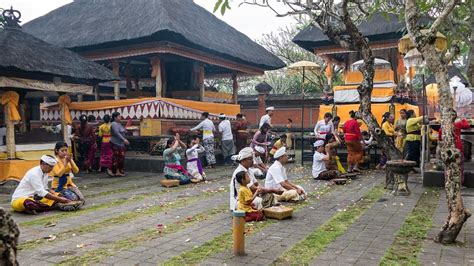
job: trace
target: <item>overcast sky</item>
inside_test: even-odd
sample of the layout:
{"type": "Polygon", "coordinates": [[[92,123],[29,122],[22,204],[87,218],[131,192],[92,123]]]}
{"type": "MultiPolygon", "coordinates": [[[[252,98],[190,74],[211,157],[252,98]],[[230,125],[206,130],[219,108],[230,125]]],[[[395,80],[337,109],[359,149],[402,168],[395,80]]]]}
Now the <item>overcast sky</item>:
{"type": "MultiPolygon", "coordinates": [[[[246,5],[238,6],[243,1],[239,0],[230,1],[232,10],[225,12],[227,13],[223,16],[218,12],[215,13],[217,17],[223,20],[235,28],[248,36],[253,40],[260,39],[263,34],[275,31],[280,27],[288,25],[292,23],[293,19],[289,17],[277,18],[273,12],[269,9],[265,8],[246,5]]],[[[68,3],[72,2],[72,0],[0,0],[0,7],[5,8],[13,7],[22,13],[22,23],[27,22],[48,12],[68,3]]],[[[196,3],[202,6],[211,12],[216,1],[214,0],[195,0],[196,3]]]]}

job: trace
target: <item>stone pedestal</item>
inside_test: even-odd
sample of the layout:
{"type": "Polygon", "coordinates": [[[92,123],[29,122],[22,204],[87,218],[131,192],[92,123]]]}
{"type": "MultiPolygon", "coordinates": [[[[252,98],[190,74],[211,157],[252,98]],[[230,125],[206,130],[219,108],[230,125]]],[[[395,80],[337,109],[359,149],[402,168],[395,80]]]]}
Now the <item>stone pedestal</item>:
{"type": "Polygon", "coordinates": [[[410,194],[410,190],[409,190],[407,182],[408,178],[408,173],[411,172],[416,165],[416,162],[412,161],[400,160],[392,160],[387,162],[386,166],[387,176],[386,188],[389,188],[392,179],[393,181],[392,190],[392,194],[397,195],[401,195],[406,196],[410,194]]]}

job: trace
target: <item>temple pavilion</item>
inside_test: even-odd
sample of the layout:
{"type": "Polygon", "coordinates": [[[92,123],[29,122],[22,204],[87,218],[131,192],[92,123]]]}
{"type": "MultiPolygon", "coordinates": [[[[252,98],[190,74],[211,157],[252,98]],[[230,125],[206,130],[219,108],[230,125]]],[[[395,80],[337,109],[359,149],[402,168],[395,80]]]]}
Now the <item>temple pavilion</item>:
{"type": "Polygon", "coordinates": [[[96,100],[110,98],[118,99],[144,97],[162,97],[213,102],[237,103],[237,77],[244,76],[262,75],[264,71],[278,69],[285,66],[282,61],[259,45],[191,0],[74,0],[73,2],[57,9],[24,25],[25,31],[48,42],[68,49],[111,69],[122,80],[111,83],[103,83],[94,90],[96,100]],[[217,78],[228,78],[233,80],[233,94],[227,94],[205,90],[204,79],[217,78]]]}

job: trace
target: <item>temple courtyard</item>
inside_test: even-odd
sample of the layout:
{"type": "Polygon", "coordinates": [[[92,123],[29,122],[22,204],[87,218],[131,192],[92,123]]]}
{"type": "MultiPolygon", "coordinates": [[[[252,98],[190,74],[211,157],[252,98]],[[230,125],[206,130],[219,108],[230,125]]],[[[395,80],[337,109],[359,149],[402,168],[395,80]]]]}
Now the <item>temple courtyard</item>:
{"type": "MultiPolygon", "coordinates": [[[[87,204],[78,212],[48,212],[36,216],[13,213],[13,217],[20,227],[19,265],[50,265],[54,264],[71,265],[180,265],[184,264],[221,265],[268,265],[272,264],[283,265],[377,265],[381,264],[464,265],[474,265],[474,219],[469,219],[458,238],[457,245],[443,246],[435,243],[431,240],[441,226],[447,214],[444,190],[436,188],[423,188],[420,175],[411,175],[409,179],[411,196],[394,196],[383,188],[385,177],[383,171],[369,171],[345,185],[336,185],[323,181],[316,181],[310,178],[310,166],[303,167],[292,164],[289,170],[289,177],[305,188],[308,194],[307,201],[297,204],[285,204],[294,208],[293,218],[280,221],[270,220],[246,224],[246,256],[236,257],[232,255],[232,219],[229,210],[229,182],[233,167],[221,167],[208,171],[208,182],[164,189],[160,184],[161,174],[131,172],[124,178],[109,178],[102,174],[81,174],[76,182],[85,194],[87,204]]],[[[10,209],[9,200],[15,184],[0,187],[2,208],[10,209]]],[[[466,206],[472,207],[474,202],[474,189],[465,189],[463,193],[466,206]]]]}

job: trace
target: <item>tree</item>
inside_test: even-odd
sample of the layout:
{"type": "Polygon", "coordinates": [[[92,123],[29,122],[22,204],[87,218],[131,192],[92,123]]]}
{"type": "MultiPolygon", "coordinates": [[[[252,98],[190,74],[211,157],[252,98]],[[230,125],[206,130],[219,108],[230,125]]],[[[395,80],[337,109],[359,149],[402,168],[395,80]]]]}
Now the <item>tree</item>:
{"type": "MultiPolygon", "coordinates": [[[[387,154],[391,159],[397,159],[402,157],[399,151],[381,129],[376,119],[371,112],[371,96],[373,87],[374,67],[374,56],[367,40],[359,30],[353,17],[359,20],[363,20],[371,15],[367,10],[370,4],[366,1],[350,0],[344,0],[340,3],[336,5],[335,0],[326,0],[316,1],[308,0],[304,1],[300,0],[282,0],[283,4],[288,8],[287,12],[281,13],[274,8],[268,0],[256,1],[258,0],[246,0],[242,4],[256,5],[270,8],[275,12],[277,16],[286,16],[290,15],[301,16],[307,16],[311,24],[317,26],[334,42],[343,48],[349,49],[360,53],[364,61],[364,65],[359,69],[363,75],[363,81],[357,88],[360,98],[360,103],[359,112],[362,118],[367,125],[369,130],[380,145],[384,147],[387,154]]],[[[229,6],[227,0],[219,0],[216,4],[215,10],[220,8],[222,14],[229,6]]]]}
{"type": "Polygon", "coordinates": [[[441,118],[441,125],[443,133],[443,143],[441,147],[441,157],[445,167],[445,187],[449,212],[446,222],[435,239],[436,241],[447,244],[454,243],[464,223],[471,215],[470,211],[464,207],[460,187],[461,185],[460,180],[461,176],[460,167],[462,158],[460,152],[454,145],[454,127],[452,122],[455,117],[455,113],[452,108],[453,104],[453,98],[450,91],[447,65],[459,52],[459,47],[453,43],[453,49],[449,55],[439,55],[435,47],[436,33],[446,19],[453,11],[458,3],[458,0],[450,0],[438,10],[437,16],[426,35],[423,35],[418,24],[418,18],[420,13],[415,0],[406,0],[405,7],[405,18],[408,31],[412,41],[423,56],[428,66],[434,74],[439,87],[441,118]]]}

